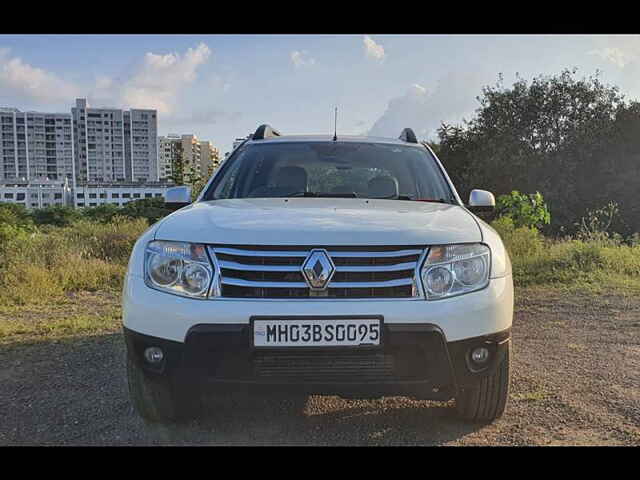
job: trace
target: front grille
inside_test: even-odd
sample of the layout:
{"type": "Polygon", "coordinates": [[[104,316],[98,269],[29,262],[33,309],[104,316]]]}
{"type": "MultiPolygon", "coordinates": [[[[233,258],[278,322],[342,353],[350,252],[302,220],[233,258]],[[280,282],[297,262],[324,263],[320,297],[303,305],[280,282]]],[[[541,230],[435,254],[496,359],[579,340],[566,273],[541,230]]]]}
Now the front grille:
{"type": "Polygon", "coordinates": [[[394,379],[394,357],[388,354],[379,353],[375,354],[343,355],[335,354],[330,356],[326,355],[311,356],[307,355],[281,355],[261,356],[254,358],[254,375],[258,378],[287,381],[310,382],[323,382],[352,381],[356,377],[358,381],[389,380],[394,379]]]}
{"type": "Polygon", "coordinates": [[[415,277],[416,267],[424,251],[424,246],[342,247],[306,247],[234,246],[210,246],[210,252],[218,261],[222,297],[241,298],[409,298],[419,296],[415,277]],[[311,251],[316,248],[325,248],[335,265],[335,273],[325,290],[318,292],[310,290],[300,268],[311,251]]]}
{"type": "Polygon", "coordinates": [[[427,378],[427,367],[425,354],[419,348],[408,348],[403,351],[392,351],[340,353],[336,352],[326,353],[287,353],[256,355],[253,361],[253,378],[271,381],[321,383],[356,383],[418,380],[427,378]]]}

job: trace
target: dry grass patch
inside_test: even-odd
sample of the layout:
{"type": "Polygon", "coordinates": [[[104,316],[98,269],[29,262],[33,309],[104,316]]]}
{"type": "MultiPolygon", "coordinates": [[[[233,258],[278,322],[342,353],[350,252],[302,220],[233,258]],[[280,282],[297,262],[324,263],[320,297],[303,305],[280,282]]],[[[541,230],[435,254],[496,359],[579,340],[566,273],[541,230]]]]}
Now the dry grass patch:
{"type": "Polygon", "coordinates": [[[48,304],[39,304],[6,306],[0,307],[0,345],[29,343],[45,340],[49,340],[80,335],[93,335],[116,332],[121,328],[121,319],[120,296],[111,292],[83,292],[76,294],[69,294],[61,301],[48,304]]]}

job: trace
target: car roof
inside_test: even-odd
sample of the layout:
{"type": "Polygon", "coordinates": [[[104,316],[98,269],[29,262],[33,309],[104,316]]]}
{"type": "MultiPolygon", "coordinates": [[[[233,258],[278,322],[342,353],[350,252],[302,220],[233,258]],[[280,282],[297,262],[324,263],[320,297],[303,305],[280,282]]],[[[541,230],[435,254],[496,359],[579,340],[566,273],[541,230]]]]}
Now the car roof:
{"type": "MultiPolygon", "coordinates": [[[[282,136],[269,137],[257,140],[249,139],[246,144],[288,143],[323,142],[333,142],[333,135],[288,135],[282,136]]],[[[416,146],[424,148],[422,144],[411,143],[397,139],[381,137],[344,135],[337,135],[337,142],[366,143],[389,144],[416,147],[416,146]]]]}

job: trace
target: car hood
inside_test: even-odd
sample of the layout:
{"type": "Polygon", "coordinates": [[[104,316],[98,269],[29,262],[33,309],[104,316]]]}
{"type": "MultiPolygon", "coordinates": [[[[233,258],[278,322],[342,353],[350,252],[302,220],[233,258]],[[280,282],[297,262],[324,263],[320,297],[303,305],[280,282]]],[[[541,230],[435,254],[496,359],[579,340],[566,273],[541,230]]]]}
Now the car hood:
{"type": "Polygon", "coordinates": [[[234,199],[197,202],[170,215],[160,222],[155,234],[155,239],[222,244],[251,245],[415,245],[482,241],[481,233],[477,223],[470,213],[458,205],[410,201],[339,198],[272,198],[268,199],[234,199]]]}

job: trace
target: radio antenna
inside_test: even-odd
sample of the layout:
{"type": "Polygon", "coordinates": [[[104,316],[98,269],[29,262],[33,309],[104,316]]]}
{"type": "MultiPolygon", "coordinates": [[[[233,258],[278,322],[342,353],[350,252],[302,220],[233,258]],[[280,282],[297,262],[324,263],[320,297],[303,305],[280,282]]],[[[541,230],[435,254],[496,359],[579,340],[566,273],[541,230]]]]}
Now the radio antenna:
{"type": "Polygon", "coordinates": [[[337,141],[337,112],[338,110],[336,106],[335,109],[335,113],[334,128],[334,132],[333,141],[337,141]]]}

